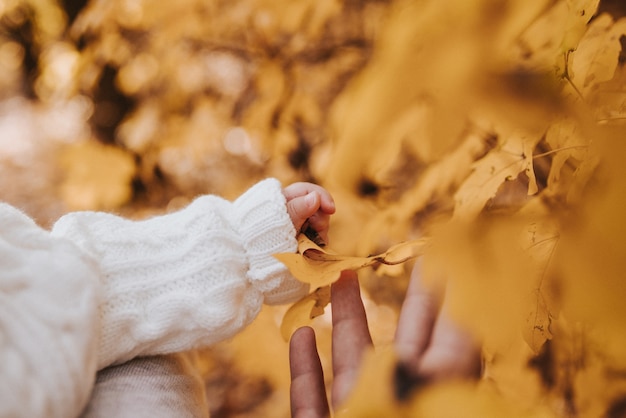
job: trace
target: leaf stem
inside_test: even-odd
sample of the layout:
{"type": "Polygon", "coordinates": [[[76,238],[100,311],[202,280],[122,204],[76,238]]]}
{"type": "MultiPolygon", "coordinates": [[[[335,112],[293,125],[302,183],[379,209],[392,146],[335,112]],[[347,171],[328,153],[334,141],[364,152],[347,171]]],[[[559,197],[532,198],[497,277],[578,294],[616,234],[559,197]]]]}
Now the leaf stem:
{"type": "Polygon", "coordinates": [[[573,82],[571,79],[569,72],[569,58],[570,54],[572,51],[570,50],[564,53],[564,71],[562,75],[562,76],[572,87],[578,95],[583,102],[585,101],[584,97],[582,93],[573,82]]]}
{"type": "Polygon", "coordinates": [[[541,158],[542,157],[547,156],[554,153],[571,149],[582,148],[586,148],[589,146],[587,145],[576,145],[572,146],[564,147],[552,150],[539,154],[533,155],[533,159],[541,158]]]}
{"type": "Polygon", "coordinates": [[[621,116],[623,117],[614,117],[599,119],[596,121],[599,123],[604,123],[612,121],[621,120],[626,120],[626,116],[621,116]]]}

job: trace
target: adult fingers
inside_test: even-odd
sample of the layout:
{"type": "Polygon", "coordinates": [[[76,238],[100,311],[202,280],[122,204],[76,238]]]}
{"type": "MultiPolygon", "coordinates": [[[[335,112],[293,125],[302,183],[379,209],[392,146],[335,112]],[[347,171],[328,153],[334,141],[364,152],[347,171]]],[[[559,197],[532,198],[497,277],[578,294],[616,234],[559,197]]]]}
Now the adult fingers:
{"type": "Polygon", "coordinates": [[[416,371],[419,365],[422,356],[429,345],[439,310],[443,290],[439,288],[428,287],[423,283],[421,271],[421,262],[418,260],[413,268],[410,281],[398,321],[395,339],[395,346],[399,359],[412,371],[416,371]]]}
{"type": "Polygon", "coordinates": [[[418,375],[437,380],[451,378],[476,378],[480,377],[482,365],[482,358],[480,345],[471,333],[456,322],[451,319],[446,300],[441,310],[434,329],[430,343],[420,362],[418,369],[418,375]]]}
{"type": "Polygon", "coordinates": [[[329,407],[326,395],[323,372],[316,346],[315,334],[310,327],[302,327],[294,332],[291,339],[289,352],[291,379],[290,395],[291,403],[291,414],[293,418],[327,418],[330,414],[329,407]]]}
{"type": "Polygon", "coordinates": [[[332,347],[333,369],[334,376],[332,392],[332,403],[335,408],[346,400],[355,382],[361,365],[362,356],[366,348],[372,344],[365,311],[360,294],[360,289],[357,274],[353,271],[343,271],[339,280],[332,284],[331,291],[332,321],[333,325],[332,334],[332,347]]]}

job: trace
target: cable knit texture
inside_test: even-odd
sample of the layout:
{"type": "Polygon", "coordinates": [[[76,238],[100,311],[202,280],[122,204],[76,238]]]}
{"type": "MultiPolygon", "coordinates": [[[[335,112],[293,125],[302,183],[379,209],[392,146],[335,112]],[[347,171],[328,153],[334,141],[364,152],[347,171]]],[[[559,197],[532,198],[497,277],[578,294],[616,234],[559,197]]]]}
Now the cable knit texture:
{"type": "Polygon", "coordinates": [[[233,203],[215,196],[201,196],[181,211],[141,221],[132,221],[109,214],[92,212],[69,213],[59,220],[48,233],[15,208],[0,203],[0,383],[0,417],[77,417],[89,400],[97,370],[137,357],[186,351],[199,346],[207,346],[233,336],[254,319],[264,303],[287,303],[306,294],[308,287],[292,278],[285,267],[272,256],[276,253],[296,251],[295,231],[288,214],[280,183],[272,178],[256,184],[233,203]]]}
{"type": "Polygon", "coordinates": [[[71,243],[51,236],[22,213],[7,205],[0,205],[0,417],[74,417],[87,402],[96,373],[96,345],[98,341],[98,267],[71,243]]]}
{"type": "Polygon", "coordinates": [[[69,214],[59,220],[53,228],[53,235],[69,238],[100,264],[103,289],[103,302],[100,309],[102,335],[98,355],[98,368],[120,363],[137,356],[178,352],[201,346],[207,346],[231,337],[252,321],[261,309],[262,303],[284,303],[293,301],[307,293],[307,286],[293,279],[284,265],[273,257],[274,253],[296,251],[295,231],[288,214],[280,183],[274,179],[267,179],[255,185],[233,203],[216,196],[204,196],[197,199],[184,209],[178,212],[142,221],[132,221],[104,213],[86,212],[69,214]]]}

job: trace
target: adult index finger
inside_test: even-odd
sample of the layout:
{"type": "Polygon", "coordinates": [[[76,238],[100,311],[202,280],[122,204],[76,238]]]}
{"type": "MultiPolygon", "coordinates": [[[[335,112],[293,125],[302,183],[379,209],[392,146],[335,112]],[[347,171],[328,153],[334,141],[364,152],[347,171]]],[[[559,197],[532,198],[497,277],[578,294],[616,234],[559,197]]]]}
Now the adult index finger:
{"type": "Polygon", "coordinates": [[[339,280],[332,284],[331,291],[332,321],[333,325],[332,336],[332,353],[334,378],[332,392],[332,404],[336,407],[345,401],[354,385],[360,369],[363,354],[366,348],[372,345],[372,341],[368,326],[366,314],[360,294],[360,289],[357,274],[353,271],[343,271],[339,280]]]}
{"type": "Polygon", "coordinates": [[[316,341],[313,329],[309,327],[302,327],[295,331],[291,338],[289,355],[290,359],[291,382],[290,393],[292,418],[327,418],[330,414],[325,388],[323,372],[316,346],[316,341]]]}

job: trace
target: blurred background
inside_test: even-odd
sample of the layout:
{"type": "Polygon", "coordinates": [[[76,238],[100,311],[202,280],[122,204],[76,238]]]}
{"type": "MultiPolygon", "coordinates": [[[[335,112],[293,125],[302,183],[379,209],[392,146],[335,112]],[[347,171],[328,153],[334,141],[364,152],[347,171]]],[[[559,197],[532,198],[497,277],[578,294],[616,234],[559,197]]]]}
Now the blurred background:
{"type": "MultiPolygon", "coordinates": [[[[552,157],[561,149],[586,148],[598,132],[588,126],[592,120],[621,128],[626,117],[624,1],[618,0],[587,1],[405,0],[183,0],[168,2],[149,0],[0,0],[0,198],[24,210],[47,228],[61,215],[72,210],[104,210],[137,219],[179,209],[201,194],[212,193],[232,200],[260,179],[272,176],[284,182],[309,181],[325,185],[335,196],[339,208],[331,230],[331,246],[341,253],[366,255],[382,251],[398,241],[434,233],[434,226],[455,216],[475,218],[496,213],[499,220],[538,200],[548,208],[577,205],[578,200],[564,198],[573,189],[587,190],[573,173],[584,172],[590,157],[572,152],[562,161],[552,157]],[[466,187],[476,164],[498,154],[512,137],[522,138],[521,161],[529,165],[500,178],[484,193],[476,192],[476,211],[467,209],[466,187]],[[586,137],[549,142],[554,119],[581,121],[586,137]],[[510,133],[519,128],[526,133],[520,137],[510,133]]],[[[203,352],[201,361],[212,417],[289,417],[287,346],[278,332],[286,307],[265,309],[255,323],[240,336],[203,352]]],[[[391,343],[410,264],[361,274],[373,336],[379,346],[391,343]]],[[[551,335],[538,342],[525,341],[531,349],[514,352],[512,363],[536,377],[519,382],[493,373],[492,379],[506,386],[542,387],[536,374],[556,366],[538,361],[527,367],[551,335]]],[[[323,365],[329,367],[328,315],[316,319],[323,365]]],[[[571,413],[566,386],[554,384],[549,388],[560,415],[571,413]]],[[[478,304],[461,301],[459,305],[475,311],[502,295],[482,293],[478,304]]],[[[531,311],[556,322],[556,311],[537,301],[531,311]]],[[[531,294],[540,292],[542,284],[519,290],[531,294]]],[[[507,238],[490,236],[487,241],[496,246],[507,238]]],[[[477,334],[490,338],[490,329],[478,327],[477,334]]],[[[527,390],[531,399],[538,400],[540,391],[527,390]]],[[[484,246],[480,257],[494,255],[484,246]]],[[[562,382],[576,380],[566,372],[562,382]]]]}
{"type": "Polygon", "coordinates": [[[168,4],[132,0],[108,2],[88,1],[6,1],[1,4],[2,167],[10,171],[12,180],[3,182],[3,198],[24,208],[42,222],[49,223],[65,210],[104,209],[128,212],[158,210],[183,205],[188,198],[201,193],[215,193],[233,198],[257,180],[272,175],[284,180],[315,179],[314,159],[323,159],[321,146],[329,141],[329,108],[353,76],[365,65],[372,51],[372,44],[389,4],[384,1],[234,1],[185,1],[168,4]]]}

